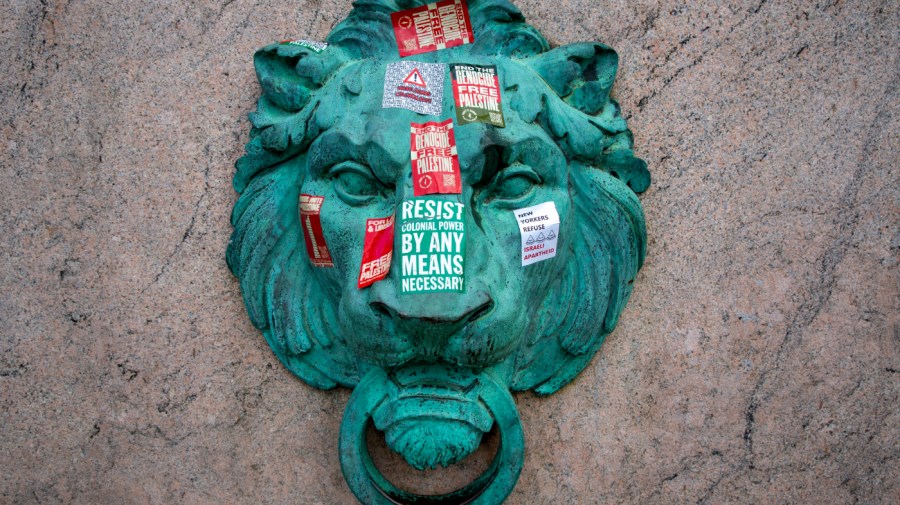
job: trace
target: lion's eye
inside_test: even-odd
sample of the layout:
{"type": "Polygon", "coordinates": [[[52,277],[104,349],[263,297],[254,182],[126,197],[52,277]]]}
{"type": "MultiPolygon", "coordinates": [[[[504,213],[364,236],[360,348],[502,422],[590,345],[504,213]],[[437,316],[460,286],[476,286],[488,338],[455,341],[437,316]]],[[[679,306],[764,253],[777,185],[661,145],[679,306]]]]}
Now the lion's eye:
{"type": "Polygon", "coordinates": [[[354,162],[343,162],[332,168],[329,175],[333,180],[335,191],[342,200],[350,205],[362,205],[381,193],[380,185],[368,167],[354,162]]]}
{"type": "Polygon", "coordinates": [[[501,200],[506,202],[513,203],[523,200],[530,195],[534,188],[542,183],[540,176],[529,167],[522,165],[513,165],[501,171],[498,175],[494,183],[490,200],[501,200]]]}

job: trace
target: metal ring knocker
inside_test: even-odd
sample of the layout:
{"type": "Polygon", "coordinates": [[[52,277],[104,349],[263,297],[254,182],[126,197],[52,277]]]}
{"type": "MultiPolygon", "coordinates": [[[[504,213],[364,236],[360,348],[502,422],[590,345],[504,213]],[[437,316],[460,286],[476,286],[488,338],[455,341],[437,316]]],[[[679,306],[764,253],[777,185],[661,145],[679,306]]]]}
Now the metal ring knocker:
{"type": "Polygon", "coordinates": [[[480,396],[497,426],[500,438],[497,454],[488,469],[471,483],[454,492],[440,495],[420,495],[404,491],[391,484],[376,467],[370,456],[365,439],[366,428],[372,417],[374,411],[388,396],[387,390],[388,378],[384,371],[378,369],[369,373],[355,388],[343,417],[340,431],[339,448],[342,471],[352,491],[360,501],[367,505],[494,505],[502,502],[515,486],[523,464],[524,448],[524,438],[522,428],[512,396],[485,373],[479,376],[482,390],[480,396]]]}

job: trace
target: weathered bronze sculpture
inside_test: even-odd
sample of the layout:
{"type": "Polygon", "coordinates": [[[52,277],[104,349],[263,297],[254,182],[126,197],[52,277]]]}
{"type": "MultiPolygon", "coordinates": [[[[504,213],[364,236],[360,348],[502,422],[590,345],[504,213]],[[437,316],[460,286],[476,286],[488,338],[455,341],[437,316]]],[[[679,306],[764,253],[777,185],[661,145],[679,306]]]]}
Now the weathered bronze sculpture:
{"type": "MultiPolygon", "coordinates": [[[[425,4],[417,0],[364,0],[328,35],[328,46],[305,43],[275,43],[256,52],[255,64],[262,90],[246,155],[239,160],[233,186],[241,194],[233,210],[234,231],[226,253],[229,266],[239,279],[249,315],[284,365],[311,386],[355,388],[341,424],[340,448],[342,468],[352,490],[363,503],[500,503],[514,487],[523,461],[524,441],[511,390],[552,394],[582,371],[619,318],[645,254],[644,217],[636,195],[650,185],[646,164],[632,154],[632,137],[615,101],[609,98],[617,68],[617,54],[597,42],[553,48],[506,0],[470,0],[466,15],[473,37],[401,60],[434,64],[453,63],[453,85],[469,69],[493,69],[499,83],[498,114],[484,118],[462,110],[449,91],[441,97],[425,91],[426,71],[406,74],[403,94],[434,101],[443,114],[430,116],[386,104],[386,66],[401,59],[393,26],[413,26],[394,13],[425,4]],[[370,421],[385,434],[388,445],[418,469],[455,463],[477,448],[484,433],[496,426],[500,435],[498,454],[488,471],[467,487],[446,496],[417,496],[398,489],[381,476],[369,457],[363,436],[370,421]],[[420,153],[451,152],[462,188],[416,198],[422,184],[433,184],[416,160],[416,132],[453,133],[452,146],[423,147],[420,153]],[[433,230],[426,242],[446,240],[444,255],[415,256],[422,238],[416,230],[433,230]],[[520,210],[541,204],[553,209],[559,224],[548,228],[520,210]],[[529,252],[552,240],[555,245],[543,259],[529,252]],[[448,260],[441,276],[428,276],[442,259],[448,260]],[[371,257],[370,245],[377,242],[383,250],[371,257]]],[[[446,0],[459,11],[461,0],[446,0]]]]}

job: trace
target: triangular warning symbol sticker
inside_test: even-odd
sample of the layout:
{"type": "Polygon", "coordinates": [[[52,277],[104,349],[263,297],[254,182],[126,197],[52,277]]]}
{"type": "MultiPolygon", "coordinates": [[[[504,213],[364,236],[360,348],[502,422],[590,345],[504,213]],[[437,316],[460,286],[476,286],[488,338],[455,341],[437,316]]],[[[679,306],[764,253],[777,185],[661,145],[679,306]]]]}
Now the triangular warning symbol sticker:
{"type": "Polygon", "coordinates": [[[424,88],[428,88],[418,68],[414,68],[410,74],[402,81],[405,83],[417,86],[424,88]]]}

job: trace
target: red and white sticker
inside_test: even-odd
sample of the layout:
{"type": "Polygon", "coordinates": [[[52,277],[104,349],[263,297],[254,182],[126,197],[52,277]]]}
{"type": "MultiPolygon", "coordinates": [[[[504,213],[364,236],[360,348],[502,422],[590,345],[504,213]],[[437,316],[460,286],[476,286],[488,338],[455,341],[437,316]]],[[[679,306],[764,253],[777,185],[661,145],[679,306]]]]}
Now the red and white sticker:
{"type": "Polygon", "coordinates": [[[445,0],[390,14],[400,56],[404,57],[472,43],[474,39],[467,6],[465,0],[445,0]]]}
{"type": "Polygon", "coordinates": [[[438,193],[445,194],[460,194],[462,188],[460,170],[453,128],[453,119],[448,119],[442,122],[429,122],[422,124],[411,123],[411,141],[410,141],[414,195],[419,196],[438,193]]]}
{"type": "Polygon", "coordinates": [[[367,219],[362,261],[358,279],[358,288],[363,288],[385,278],[389,273],[392,259],[394,235],[394,215],[387,218],[373,219],[367,219]]]}
{"type": "Polygon", "coordinates": [[[427,85],[424,80],[422,76],[420,71],[415,67],[403,81],[403,83],[412,85],[427,89],[427,85]]]}
{"type": "Polygon", "coordinates": [[[324,197],[305,194],[301,194],[299,203],[301,223],[303,230],[306,247],[310,261],[314,266],[321,267],[333,267],[333,262],[324,237],[320,217],[321,208],[324,202],[324,197]]]}

